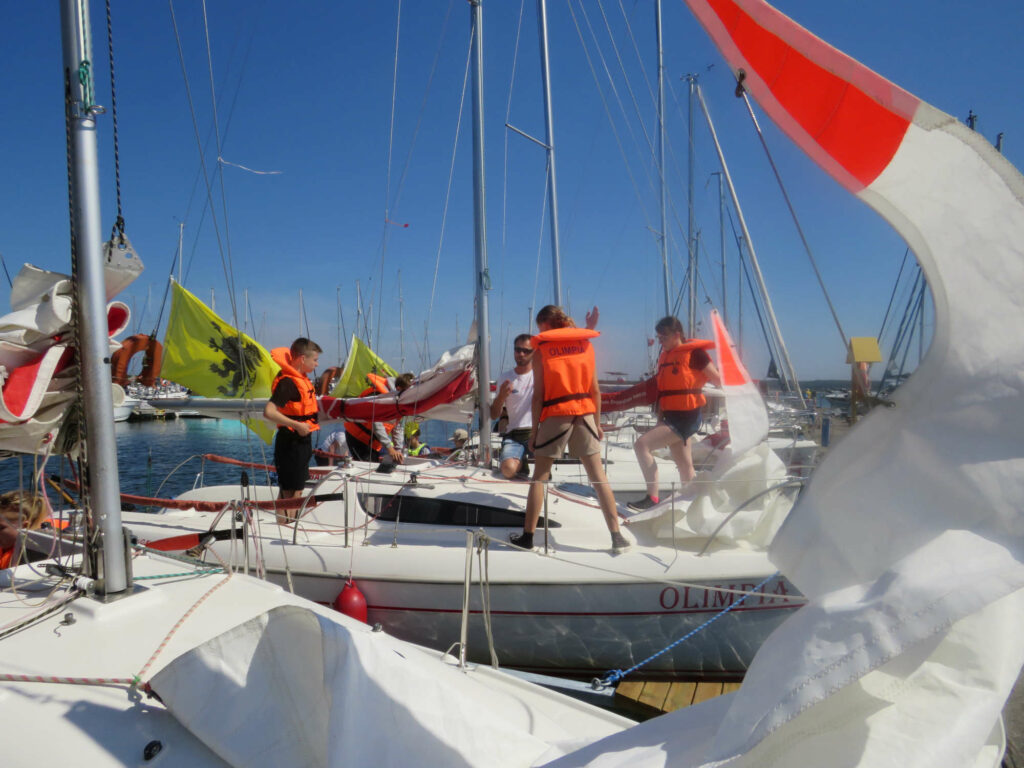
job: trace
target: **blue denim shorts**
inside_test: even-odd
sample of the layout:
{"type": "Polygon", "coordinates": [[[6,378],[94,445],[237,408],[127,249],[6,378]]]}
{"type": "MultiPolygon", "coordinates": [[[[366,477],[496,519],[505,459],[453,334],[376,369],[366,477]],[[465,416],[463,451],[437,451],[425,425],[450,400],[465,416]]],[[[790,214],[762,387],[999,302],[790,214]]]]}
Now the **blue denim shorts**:
{"type": "Polygon", "coordinates": [[[513,438],[510,434],[503,436],[500,449],[500,461],[503,463],[507,460],[513,459],[522,460],[527,452],[529,436],[529,432],[526,432],[526,439],[521,441],[513,438]]]}
{"type": "Polygon", "coordinates": [[[671,411],[664,411],[661,417],[663,422],[667,425],[681,438],[685,440],[697,433],[702,424],[702,415],[701,408],[691,409],[693,410],[671,411]]]}

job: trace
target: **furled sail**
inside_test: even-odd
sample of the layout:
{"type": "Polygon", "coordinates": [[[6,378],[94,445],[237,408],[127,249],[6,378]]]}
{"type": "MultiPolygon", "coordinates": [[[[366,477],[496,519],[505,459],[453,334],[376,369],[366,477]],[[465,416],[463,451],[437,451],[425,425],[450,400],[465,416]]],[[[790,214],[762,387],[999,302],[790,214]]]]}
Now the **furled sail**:
{"type": "Polygon", "coordinates": [[[913,247],[931,286],[937,318],[932,346],[917,372],[895,393],[896,408],[872,413],[834,448],[816,472],[774,541],[772,559],[809,599],[760,649],[739,693],[647,723],[553,764],[721,766],[820,765],[826,754],[829,765],[958,766],[998,763],[998,714],[1024,660],[1024,639],[1018,629],[1024,602],[1024,356],[1017,329],[1024,324],[1024,178],[979,135],[827,45],[770,6],[757,0],[686,0],[745,87],[777,124],[836,180],[883,216],[913,247]]]}
{"type": "MultiPolygon", "coordinates": [[[[73,340],[71,330],[73,312],[72,301],[72,282],[69,276],[40,269],[26,264],[14,279],[11,292],[11,311],[0,319],[0,451],[43,454],[62,450],[58,440],[76,391],[73,340]]],[[[111,337],[122,332],[127,326],[130,315],[127,305],[114,301],[108,305],[108,332],[111,337]]],[[[111,350],[118,349],[118,342],[111,342],[111,350]]]]}

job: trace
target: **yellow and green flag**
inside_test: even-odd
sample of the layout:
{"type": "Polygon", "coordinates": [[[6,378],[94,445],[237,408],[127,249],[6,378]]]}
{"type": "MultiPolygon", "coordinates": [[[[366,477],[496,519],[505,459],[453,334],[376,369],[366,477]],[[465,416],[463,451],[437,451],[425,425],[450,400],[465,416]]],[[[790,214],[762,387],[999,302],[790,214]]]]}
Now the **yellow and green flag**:
{"type": "Polygon", "coordinates": [[[369,384],[366,375],[372,373],[379,375],[393,377],[399,375],[396,371],[384,362],[369,346],[353,335],[348,356],[342,376],[330,394],[336,397],[358,397],[369,384]]]}
{"type": "MultiPolygon", "coordinates": [[[[213,398],[268,398],[271,393],[271,384],[280,369],[263,347],[219,317],[197,298],[176,282],[172,280],[172,305],[165,337],[161,376],[189,388],[198,395],[213,398]]],[[[271,442],[274,430],[259,419],[249,419],[245,423],[267,442],[271,442]]]]}

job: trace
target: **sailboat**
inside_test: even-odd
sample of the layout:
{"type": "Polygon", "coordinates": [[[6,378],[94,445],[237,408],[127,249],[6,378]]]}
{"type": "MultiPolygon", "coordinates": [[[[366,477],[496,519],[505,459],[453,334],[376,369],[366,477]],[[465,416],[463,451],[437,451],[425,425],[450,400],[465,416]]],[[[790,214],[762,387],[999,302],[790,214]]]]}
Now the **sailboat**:
{"type": "MultiPolygon", "coordinates": [[[[24,444],[45,455],[59,442],[88,463],[87,547],[72,546],[44,532],[19,533],[13,567],[0,570],[0,714],[6,728],[5,759],[9,764],[163,765],[196,766],[537,764],[626,726],[629,721],[492,670],[472,668],[456,659],[397,640],[376,629],[224,567],[198,567],[132,546],[121,527],[108,354],[110,332],[124,328],[128,308],[106,300],[119,289],[105,277],[100,235],[95,131],[97,116],[90,71],[79,64],[91,60],[88,3],[69,0],[61,4],[69,123],[75,280],[27,267],[13,285],[18,309],[3,318],[4,332],[23,334],[22,364],[4,372],[4,403],[18,403],[17,420],[3,423],[2,433],[21,432],[24,444]],[[80,376],[83,414],[51,420],[53,407],[69,404],[68,379],[80,376]],[[32,325],[40,318],[62,318],[48,338],[32,325]],[[79,318],[73,333],[69,319],[72,310],[79,318]]],[[[15,354],[5,340],[4,355],[15,354]]]]}

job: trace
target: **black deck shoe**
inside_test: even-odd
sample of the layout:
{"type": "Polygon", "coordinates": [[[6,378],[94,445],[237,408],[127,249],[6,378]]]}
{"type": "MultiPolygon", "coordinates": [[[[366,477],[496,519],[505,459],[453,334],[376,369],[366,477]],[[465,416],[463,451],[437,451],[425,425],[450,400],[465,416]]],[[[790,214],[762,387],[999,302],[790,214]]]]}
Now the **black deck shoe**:
{"type": "Polygon", "coordinates": [[[613,554],[620,554],[627,551],[631,548],[631,544],[619,531],[611,532],[612,545],[611,549],[613,554]]]}
{"type": "Polygon", "coordinates": [[[627,503],[628,508],[635,511],[644,511],[654,506],[657,502],[653,501],[650,496],[646,496],[641,500],[627,503]]]}
{"type": "Polygon", "coordinates": [[[517,547],[528,550],[532,550],[533,546],[533,533],[528,533],[524,532],[520,534],[510,534],[509,539],[511,544],[517,547]]]}

